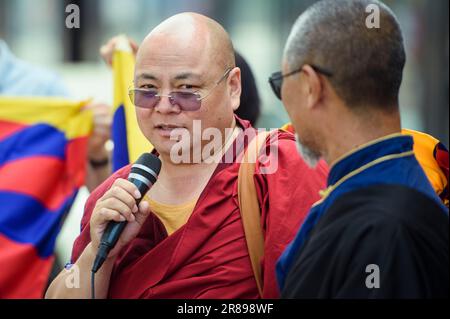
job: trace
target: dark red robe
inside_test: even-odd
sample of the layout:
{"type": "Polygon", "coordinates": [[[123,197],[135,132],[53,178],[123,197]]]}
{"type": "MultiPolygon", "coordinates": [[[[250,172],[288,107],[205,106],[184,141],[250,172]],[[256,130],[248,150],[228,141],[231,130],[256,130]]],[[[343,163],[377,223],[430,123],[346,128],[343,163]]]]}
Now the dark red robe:
{"type": "MultiPolygon", "coordinates": [[[[160,220],[153,213],[149,216],[137,237],[118,255],[111,277],[108,297],[114,298],[258,298],[259,296],[247,248],[238,206],[237,184],[239,163],[220,163],[199,198],[193,212],[185,225],[169,236],[160,220]]],[[[273,174],[255,174],[255,182],[262,211],[262,225],[265,237],[265,256],[262,262],[263,276],[263,298],[277,298],[279,294],[275,274],[275,264],[285,247],[294,237],[312,204],[319,199],[318,191],[325,186],[327,169],[322,162],[316,170],[311,170],[298,155],[293,134],[286,132],[278,131],[278,170],[273,174]]],[[[131,167],[127,166],[118,171],[94,191],[87,201],[82,222],[82,230],[73,247],[72,262],[75,262],[90,241],[89,220],[97,199],[103,195],[117,178],[126,178],[131,167]]],[[[239,125],[245,128],[251,127],[247,121],[238,120],[239,125]]]]}

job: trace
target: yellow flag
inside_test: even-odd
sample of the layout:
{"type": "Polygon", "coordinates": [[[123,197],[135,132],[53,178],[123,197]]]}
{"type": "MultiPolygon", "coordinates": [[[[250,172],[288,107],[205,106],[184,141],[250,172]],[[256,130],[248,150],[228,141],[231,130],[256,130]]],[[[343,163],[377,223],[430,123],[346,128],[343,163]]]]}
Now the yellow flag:
{"type": "Polygon", "coordinates": [[[113,169],[114,171],[136,160],[143,152],[150,152],[153,148],[152,144],[145,138],[139,127],[137,122],[135,108],[128,96],[128,89],[132,86],[135,60],[132,50],[126,37],[122,36],[118,42],[112,59],[114,83],[114,112],[112,132],[112,136],[114,144],[113,159],[113,169]]]}

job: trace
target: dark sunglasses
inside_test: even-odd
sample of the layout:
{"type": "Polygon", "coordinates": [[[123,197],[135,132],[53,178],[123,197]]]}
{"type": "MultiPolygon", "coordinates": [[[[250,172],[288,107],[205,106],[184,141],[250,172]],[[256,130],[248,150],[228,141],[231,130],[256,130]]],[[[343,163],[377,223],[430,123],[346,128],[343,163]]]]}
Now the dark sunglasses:
{"type": "Polygon", "coordinates": [[[157,90],[136,88],[129,89],[129,96],[132,103],[137,107],[150,109],[155,107],[158,104],[162,97],[167,97],[172,105],[178,105],[182,111],[195,111],[200,109],[201,105],[201,101],[209,96],[212,92],[223,80],[227,78],[232,69],[233,68],[228,68],[221,78],[217,81],[212,89],[203,96],[202,96],[197,92],[171,92],[167,95],[159,94],[157,90]]]}
{"type": "MultiPolygon", "coordinates": [[[[304,65],[303,64],[300,68],[286,74],[282,74],[282,72],[276,72],[272,74],[269,78],[269,82],[272,89],[277,98],[281,100],[282,99],[281,95],[281,91],[283,83],[284,78],[291,76],[302,71],[304,65]]],[[[324,69],[315,65],[307,64],[309,65],[317,72],[330,77],[333,76],[331,72],[324,69]]]]}

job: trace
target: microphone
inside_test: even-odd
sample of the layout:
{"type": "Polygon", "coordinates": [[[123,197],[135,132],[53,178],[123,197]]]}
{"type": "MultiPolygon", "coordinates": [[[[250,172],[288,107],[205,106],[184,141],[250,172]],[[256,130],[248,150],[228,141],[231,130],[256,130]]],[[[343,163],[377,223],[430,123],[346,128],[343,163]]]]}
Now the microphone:
{"type": "MultiPolygon", "coordinates": [[[[132,166],[128,177],[128,181],[132,182],[138,189],[142,197],[136,200],[136,205],[138,205],[146,193],[156,181],[161,167],[161,162],[159,158],[152,154],[144,152],[132,166]]],[[[120,222],[110,221],[103,235],[102,236],[98,251],[92,267],[92,273],[96,273],[106,259],[110,251],[116,244],[127,223],[127,221],[120,222]]]]}

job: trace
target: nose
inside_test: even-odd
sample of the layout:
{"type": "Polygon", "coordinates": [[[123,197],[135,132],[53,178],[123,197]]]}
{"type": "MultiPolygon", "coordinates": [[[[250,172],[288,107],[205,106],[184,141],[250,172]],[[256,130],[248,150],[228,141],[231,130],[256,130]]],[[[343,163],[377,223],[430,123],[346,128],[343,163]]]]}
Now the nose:
{"type": "Polygon", "coordinates": [[[172,98],[168,95],[160,95],[160,98],[155,107],[155,111],[156,111],[162,114],[176,113],[180,113],[181,111],[180,107],[178,105],[174,104],[172,98]]]}

